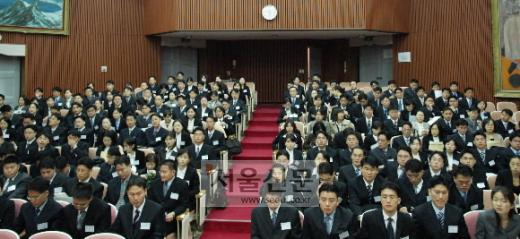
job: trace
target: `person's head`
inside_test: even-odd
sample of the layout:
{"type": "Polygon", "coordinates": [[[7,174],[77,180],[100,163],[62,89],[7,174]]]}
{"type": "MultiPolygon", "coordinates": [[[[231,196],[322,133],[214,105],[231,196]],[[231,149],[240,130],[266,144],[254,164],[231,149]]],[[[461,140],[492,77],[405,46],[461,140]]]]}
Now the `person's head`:
{"type": "Polygon", "coordinates": [[[144,178],[138,177],[133,177],[128,181],[126,192],[130,203],[134,208],[138,208],[141,206],[145,199],[147,195],[147,182],[144,178]]]}
{"type": "Polygon", "coordinates": [[[378,135],[378,141],[377,139],[378,147],[381,149],[387,149],[389,145],[389,138],[388,134],[384,132],[380,132],[378,135]]]}
{"type": "Polygon", "coordinates": [[[135,114],[131,113],[129,113],[128,115],[127,113],[126,119],[126,123],[128,127],[129,128],[133,128],[136,124],[136,118],[135,114]]]}
{"type": "Polygon", "coordinates": [[[520,175],[520,156],[512,156],[509,163],[509,168],[511,171],[513,175],[518,176],[520,175]]]}
{"type": "Polygon", "coordinates": [[[339,190],[337,185],[332,183],[323,183],[319,188],[318,192],[320,208],[325,215],[329,215],[333,213],[339,205],[340,202],[339,197],[339,190]]]}
{"type": "Polygon", "coordinates": [[[363,160],[362,161],[361,166],[362,164],[361,174],[364,180],[368,182],[373,182],[377,176],[379,172],[379,164],[380,164],[377,158],[369,156],[363,160]]]}
{"type": "Polygon", "coordinates": [[[42,177],[43,178],[50,181],[56,174],[56,167],[55,163],[53,159],[49,157],[46,157],[41,160],[39,165],[40,173],[42,177]]]}
{"type": "Polygon", "coordinates": [[[362,159],[363,161],[365,153],[364,151],[360,146],[353,148],[351,156],[352,164],[356,167],[361,167],[362,159]]]}
{"type": "Polygon", "coordinates": [[[116,144],[117,142],[117,133],[114,131],[107,131],[102,134],[102,138],[103,146],[108,147],[109,147],[116,144]]]}
{"type": "Polygon", "coordinates": [[[459,91],[458,90],[458,88],[459,86],[457,81],[451,81],[449,87],[450,91],[455,92],[459,91]]]}
{"type": "Polygon", "coordinates": [[[454,108],[458,108],[459,104],[457,97],[453,96],[450,96],[448,101],[449,107],[454,108]]]}
{"type": "Polygon", "coordinates": [[[403,123],[402,128],[402,132],[403,136],[408,137],[410,137],[411,136],[413,132],[413,128],[411,123],[407,121],[403,123]]]}
{"type": "Polygon", "coordinates": [[[176,158],[178,163],[178,166],[183,167],[187,167],[189,164],[191,160],[190,156],[187,150],[185,149],[180,149],[177,154],[176,158]]]}
{"type": "Polygon", "coordinates": [[[184,127],[181,121],[177,120],[176,119],[173,123],[173,132],[177,133],[181,133],[184,129],[184,127]]]}
{"type": "Polygon", "coordinates": [[[328,135],[323,131],[319,131],[316,133],[316,137],[315,141],[316,145],[317,146],[321,148],[326,147],[328,144],[328,135]]]}
{"type": "Polygon", "coordinates": [[[463,135],[467,135],[466,134],[468,130],[468,123],[467,121],[463,119],[460,119],[455,122],[456,128],[459,134],[463,135]]]}
{"type": "Polygon", "coordinates": [[[513,115],[513,114],[512,110],[508,109],[503,109],[501,112],[501,117],[502,121],[507,122],[509,122],[511,119],[513,115]]]}
{"type": "Polygon", "coordinates": [[[165,138],[165,143],[166,147],[171,149],[172,148],[176,146],[176,137],[174,133],[170,132],[165,138]]]}
{"type": "Polygon", "coordinates": [[[460,158],[460,164],[465,165],[471,168],[473,170],[476,163],[476,159],[474,155],[469,151],[463,151],[460,158]]]}
{"type": "Polygon", "coordinates": [[[77,163],[76,170],[76,176],[79,181],[84,181],[88,180],[91,176],[91,171],[93,167],[94,163],[93,162],[90,158],[86,157],[82,157],[84,158],[79,159],[77,163]]]}
{"type": "Polygon", "coordinates": [[[289,165],[290,160],[290,156],[288,152],[285,150],[278,150],[275,156],[275,162],[279,164],[284,165],[286,167],[290,166],[289,165]]]}
{"type": "Polygon", "coordinates": [[[81,129],[85,127],[85,120],[83,116],[77,116],[76,118],[75,116],[74,123],[74,127],[77,129],[81,129]]]}
{"type": "Polygon", "coordinates": [[[438,123],[433,123],[430,127],[429,131],[429,135],[433,137],[440,137],[441,135],[440,127],[438,123]]]}
{"type": "Polygon", "coordinates": [[[205,139],[205,136],[204,131],[202,127],[198,127],[193,130],[193,142],[198,145],[203,143],[205,139]]]}
{"type": "Polygon", "coordinates": [[[80,182],[74,186],[72,194],[72,204],[76,210],[81,211],[83,211],[88,208],[93,198],[93,188],[91,184],[89,183],[82,183],[80,182]]]}
{"type": "Polygon", "coordinates": [[[39,148],[45,148],[50,142],[52,136],[50,134],[44,133],[39,133],[36,138],[37,144],[39,148]]]}
{"type": "Polygon", "coordinates": [[[422,178],[424,174],[424,166],[422,162],[418,160],[409,160],[405,165],[404,167],[406,176],[411,184],[415,186],[419,184],[422,180],[422,178]]]}
{"type": "Polygon", "coordinates": [[[78,132],[75,130],[70,130],[68,133],[67,139],[67,143],[69,146],[73,146],[77,145],[80,139],[80,137],[79,132],[78,132]]]}
{"type": "Polygon", "coordinates": [[[173,179],[175,176],[177,166],[177,162],[175,161],[170,160],[166,160],[162,162],[161,162],[159,170],[160,178],[162,182],[167,182],[173,179]]]}
{"type": "Polygon", "coordinates": [[[520,131],[516,131],[510,135],[510,145],[513,149],[520,150],[520,131]]]}
{"type": "Polygon", "coordinates": [[[29,125],[24,128],[24,136],[25,140],[30,141],[34,140],[37,134],[37,130],[36,126],[32,125],[29,125]]]}
{"type": "Polygon", "coordinates": [[[321,182],[333,183],[334,181],[335,176],[335,172],[334,168],[332,164],[328,162],[323,162],[325,163],[321,163],[318,167],[318,171],[320,183],[321,182]]]}
{"type": "Polygon", "coordinates": [[[428,191],[429,195],[430,196],[433,203],[436,207],[441,209],[444,208],[448,200],[449,196],[448,183],[447,183],[445,178],[441,176],[434,176],[434,177],[430,179],[429,187],[428,191]]]}
{"type": "Polygon", "coordinates": [[[162,118],[160,115],[157,114],[153,114],[152,113],[151,118],[152,127],[157,128],[161,127],[160,126],[160,125],[162,118]]]}
{"type": "Polygon", "coordinates": [[[282,194],[279,192],[275,190],[270,190],[266,192],[265,199],[266,204],[269,209],[274,211],[275,210],[280,207],[282,200],[282,194]]]}
{"type": "Polygon", "coordinates": [[[445,143],[446,152],[452,154],[457,150],[455,149],[457,149],[455,140],[453,138],[449,138],[445,143]]]}
{"type": "Polygon", "coordinates": [[[360,138],[357,133],[353,131],[349,131],[346,135],[345,137],[346,139],[346,144],[349,149],[352,149],[359,146],[360,138]]]}
{"type": "Polygon", "coordinates": [[[452,109],[448,108],[450,107],[445,107],[442,112],[442,117],[444,120],[451,121],[452,117],[453,117],[453,113],[452,109]]]}
{"type": "Polygon", "coordinates": [[[490,134],[494,133],[495,129],[495,125],[492,119],[490,118],[486,118],[488,119],[483,120],[482,124],[483,126],[484,132],[490,134]]]}
{"type": "Polygon", "coordinates": [[[287,149],[290,150],[294,150],[292,149],[296,148],[296,135],[292,133],[287,133],[289,134],[286,134],[284,142],[287,149]]]}
{"type": "Polygon", "coordinates": [[[454,167],[451,173],[453,177],[453,181],[455,184],[458,190],[462,192],[468,192],[473,182],[472,169],[468,166],[462,164],[455,167],[454,167]]]}
{"type": "Polygon", "coordinates": [[[503,216],[507,215],[508,219],[509,218],[515,213],[514,208],[515,210],[515,195],[511,190],[510,188],[502,186],[497,186],[492,190],[491,195],[491,196],[493,207],[493,208],[498,215],[503,216]]]}
{"type": "Polygon", "coordinates": [[[392,120],[397,120],[399,117],[399,113],[398,109],[394,107],[390,107],[389,110],[389,115],[392,120]]]}
{"type": "Polygon", "coordinates": [[[4,158],[2,168],[3,166],[3,175],[7,178],[13,178],[17,175],[20,168],[20,162],[17,156],[15,155],[8,155],[4,158]]]}
{"type": "Polygon", "coordinates": [[[445,168],[446,163],[443,154],[440,152],[433,152],[430,156],[428,163],[430,167],[430,169],[436,172],[440,171],[445,168]]]}
{"type": "Polygon", "coordinates": [[[317,168],[321,163],[329,162],[330,158],[326,151],[318,151],[314,159],[314,163],[317,168]]]}
{"type": "Polygon", "coordinates": [[[283,165],[278,163],[274,163],[271,169],[271,177],[274,182],[281,183],[285,180],[285,175],[286,167],[283,165]]]}
{"type": "Polygon", "coordinates": [[[381,203],[383,211],[388,214],[392,215],[397,212],[398,209],[401,202],[400,191],[400,189],[398,185],[392,182],[385,182],[381,187],[380,191],[381,203]]]}
{"type": "Polygon", "coordinates": [[[486,135],[485,133],[477,131],[474,135],[474,138],[473,143],[476,148],[481,150],[485,150],[487,148],[486,135]]]}
{"type": "Polygon", "coordinates": [[[49,181],[40,177],[37,177],[32,179],[29,183],[27,187],[27,198],[30,203],[36,208],[40,207],[42,205],[48,200],[50,183],[49,182],[49,181]]]}
{"type": "Polygon", "coordinates": [[[132,166],[130,160],[127,156],[122,156],[124,157],[120,157],[114,161],[114,163],[117,175],[118,175],[121,180],[125,180],[129,178],[131,176],[132,172],[132,166]]]}
{"type": "Polygon", "coordinates": [[[420,138],[413,138],[410,143],[410,149],[413,154],[416,154],[420,152],[421,150],[422,143],[420,138]]]}
{"type": "Polygon", "coordinates": [[[410,148],[399,148],[397,152],[396,159],[397,157],[397,162],[399,166],[404,167],[408,161],[410,161],[411,158],[412,160],[412,156],[410,148]]]}

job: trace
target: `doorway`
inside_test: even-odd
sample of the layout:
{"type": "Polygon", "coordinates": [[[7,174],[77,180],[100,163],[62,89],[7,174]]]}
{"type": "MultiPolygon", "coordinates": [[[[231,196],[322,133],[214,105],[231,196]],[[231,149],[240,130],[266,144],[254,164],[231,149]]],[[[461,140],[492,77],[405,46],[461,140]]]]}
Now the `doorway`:
{"type": "Polygon", "coordinates": [[[20,95],[20,91],[22,79],[21,80],[22,74],[22,65],[21,67],[22,57],[14,57],[10,56],[0,55],[0,89],[2,89],[0,93],[5,96],[5,104],[9,104],[13,106],[17,104],[18,99],[20,95]]]}

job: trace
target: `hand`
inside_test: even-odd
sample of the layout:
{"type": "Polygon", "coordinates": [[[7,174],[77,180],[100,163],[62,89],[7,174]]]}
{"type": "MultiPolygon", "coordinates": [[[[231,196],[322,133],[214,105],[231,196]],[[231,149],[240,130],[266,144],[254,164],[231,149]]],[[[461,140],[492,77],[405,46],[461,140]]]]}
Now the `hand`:
{"type": "Polygon", "coordinates": [[[408,211],[406,207],[401,207],[399,211],[403,213],[408,213],[408,211]]]}
{"type": "Polygon", "coordinates": [[[167,214],[166,213],[165,220],[167,222],[172,222],[174,220],[175,216],[175,212],[171,212],[167,214]]]}

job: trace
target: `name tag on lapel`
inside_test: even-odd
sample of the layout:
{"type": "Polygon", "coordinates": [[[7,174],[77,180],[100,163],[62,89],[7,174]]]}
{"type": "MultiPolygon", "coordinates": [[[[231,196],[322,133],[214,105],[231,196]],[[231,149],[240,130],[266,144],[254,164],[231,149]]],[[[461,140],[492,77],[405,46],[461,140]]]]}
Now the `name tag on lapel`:
{"type": "Polygon", "coordinates": [[[95,226],[93,225],[85,225],[85,232],[88,233],[94,233],[95,231],[95,226]]]}
{"type": "Polygon", "coordinates": [[[496,164],[494,160],[492,160],[488,162],[489,166],[494,166],[496,164]]]}
{"type": "Polygon", "coordinates": [[[448,228],[448,233],[452,234],[457,233],[458,233],[458,225],[449,225],[448,228]]]}
{"type": "Polygon", "coordinates": [[[208,155],[202,155],[201,158],[203,160],[208,160],[208,155]]]}
{"type": "Polygon", "coordinates": [[[141,222],[140,226],[140,230],[150,230],[151,224],[148,222],[141,222]]]}
{"type": "Polygon", "coordinates": [[[156,137],[155,141],[158,142],[159,142],[163,139],[160,137],[156,137]]]}
{"type": "Polygon", "coordinates": [[[87,136],[86,135],[82,135],[81,134],[80,139],[87,139],[87,136]]]}
{"type": "Polygon", "coordinates": [[[216,146],[220,143],[219,142],[218,140],[214,140],[213,143],[214,146],[216,146]]]}
{"type": "Polygon", "coordinates": [[[61,138],[58,136],[54,136],[53,139],[55,141],[59,140],[61,138]]]}
{"type": "Polygon", "coordinates": [[[112,175],[113,178],[118,177],[118,176],[117,172],[113,172],[112,175]]]}
{"type": "Polygon", "coordinates": [[[16,185],[11,185],[13,186],[9,186],[7,189],[7,192],[10,192],[16,190],[16,185]]]}
{"type": "Polygon", "coordinates": [[[474,205],[473,205],[469,208],[472,210],[478,210],[479,206],[480,205],[476,204],[474,205]]]}
{"type": "Polygon", "coordinates": [[[46,222],[38,224],[37,225],[37,230],[39,231],[48,229],[48,223],[46,222]]]}
{"type": "Polygon", "coordinates": [[[170,199],[177,200],[178,200],[179,196],[179,194],[177,193],[173,193],[173,191],[170,195],[170,199]]]}
{"type": "Polygon", "coordinates": [[[485,183],[481,182],[479,182],[478,184],[477,182],[477,186],[480,190],[481,189],[485,188],[485,183]]]}
{"type": "Polygon", "coordinates": [[[381,197],[379,196],[374,196],[374,201],[377,202],[381,202],[381,197]]]}
{"type": "Polygon", "coordinates": [[[63,192],[63,188],[61,187],[57,187],[55,188],[54,189],[54,193],[57,194],[63,192]]]}
{"type": "Polygon", "coordinates": [[[340,232],[339,237],[340,239],[344,239],[349,237],[349,232],[347,231],[345,231],[341,233],[340,232]]]}
{"type": "Polygon", "coordinates": [[[289,222],[284,222],[279,225],[281,225],[281,229],[282,231],[285,230],[291,230],[291,223],[289,222]]]}

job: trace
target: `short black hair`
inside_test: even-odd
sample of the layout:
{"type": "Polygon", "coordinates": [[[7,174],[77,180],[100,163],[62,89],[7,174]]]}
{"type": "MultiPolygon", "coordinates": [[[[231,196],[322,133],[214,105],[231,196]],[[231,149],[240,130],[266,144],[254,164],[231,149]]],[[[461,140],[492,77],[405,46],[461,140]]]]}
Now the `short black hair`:
{"type": "Polygon", "coordinates": [[[429,186],[428,188],[430,189],[438,185],[442,185],[446,187],[447,188],[449,188],[447,180],[442,176],[438,175],[439,176],[435,176],[430,179],[429,186]]]}
{"type": "Polygon", "coordinates": [[[284,149],[282,150],[277,151],[275,158],[277,159],[278,157],[284,155],[282,156],[286,156],[289,160],[290,157],[289,152],[284,149]]]}
{"type": "Polygon", "coordinates": [[[174,170],[174,172],[177,168],[177,161],[169,160],[164,160],[164,161],[160,163],[160,167],[163,166],[167,166],[170,170],[174,170]]]}
{"type": "Polygon", "coordinates": [[[130,160],[127,156],[123,156],[123,157],[118,158],[114,161],[114,165],[122,165],[129,166],[130,164],[130,160]]]}
{"type": "Polygon", "coordinates": [[[379,160],[373,156],[369,156],[367,157],[361,161],[361,165],[364,166],[365,164],[370,166],[373,167],[378,168],[380,164],[379,160]]]}
{"type": "Polygon", "coordinates": [[[319,164],[318,169],[318,173],[319,175],[323,174],[334,175],[335,170],[332,164],[328,162],[324,162],[324,163],[319,164]]]}
{"type": "Polygon", "coordinates": [[[197,127],[193,129],[192,134],[196,134],[194,133],[199,131],[203,133],[201,134],[204,134],[204,129],[201,127],[197,127]]]}
{"type": "Polygon", "coordinates": [[[401,191],[398,185],[395,183],[388,181],[383,184],[380,189],[380,194],[383,190],[388,189],[389,189],[395,192],[399,198],[400,196],[401,198],[401,191]]]}
{"type": "Polygon", "coordinates": [[[463,119],[460,119],[456,121],[455,124],[456,127],[461,126],[468,126],[468,122],[467,121],[463,119]]]}
{"type": "Polygon", "coordinates": [[[79,159],[77,163],[77,166],[83,165],[84,166],[91,170],[93,168],[94,164],[94,163],[90,158],[86,157],[83,157],[79,159]]]}
{"type": "Polygon", "coordinates": [[[43,169],[54,169],[56,168],[56,164],[52,158],[50,157],[45,157],[40,161],[39,166],[40,170],[43,169]]]}
{"type": "Polygon", "coordinates": [[[35,191],[40,193],[44,193],[44,192],[49,190],[50,185],[49,181],[41,177],[36,177],[31,180],[28,185],[27,188],[28,191],[35,191]]]}
{"type": "Polygon", "coordinates": [[[108,150],[107,155],[121,157],[119,156],[123,156],[122,155],[118,146],[110,146],[108,150]]]}
{"type": "Polygon", "coordinates": [[[472,177],[472,173],[473,173],[472,169],[468,166],[467,165],[459,164],[458,166],[454,167],[451,173],[454,178],[460,175],[467,177],[472,177]]]}
{"type": "Polygon", "coordinates": [[[93,195],[93,186],[89,183],[78,182],[74,187],[72,192],[72,196],[73,198],[82,199],[91,199],[93,195]]]}
{"type": "Polygon", "coordinates": [[[147,182],[144,178],[138,177],[131,177],[128,182],[126,190],[128,191],[132,186],[136,186],[141,188],[145,190],[146,192],[147,188],[147,182]]]}
{"type": "Polygon", "coordinates": [[[317,195],[321,195],[322,192],[330,192],[335,193],[338,198],[339,196],[339,189],[337,185],[333,183],[326,183],[328,182],[324,183],[319,187],[319,194],[317,195]]]}
{"type": "Polygon", "coordinates": [[[20,160],[19,159],[16,155],[12,154],[11,155],[7,155],[4,159],[2,165],[11,164],[11,163],[20,164],[20,160]]]}
{"type": "Polygon", "coordinates": [[[407,172],[409,171],[413,173],[418,173],[424,170],[424,166],[422,162],[418,160],[412,159],[407,161],[404,167],[405,168],[405,172],[407,172]]]}

